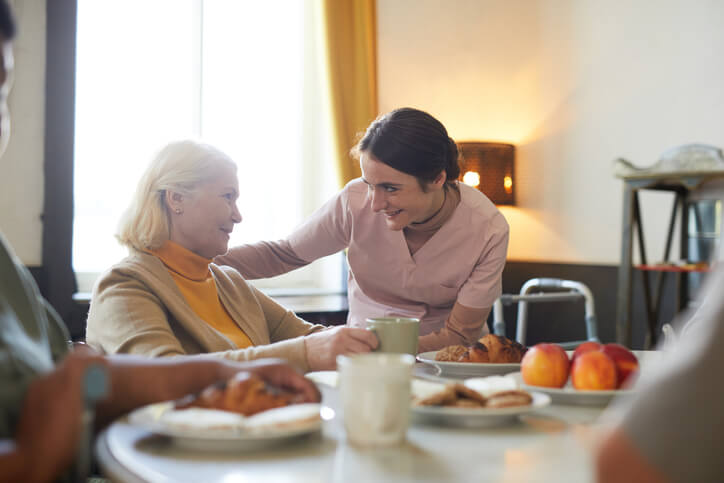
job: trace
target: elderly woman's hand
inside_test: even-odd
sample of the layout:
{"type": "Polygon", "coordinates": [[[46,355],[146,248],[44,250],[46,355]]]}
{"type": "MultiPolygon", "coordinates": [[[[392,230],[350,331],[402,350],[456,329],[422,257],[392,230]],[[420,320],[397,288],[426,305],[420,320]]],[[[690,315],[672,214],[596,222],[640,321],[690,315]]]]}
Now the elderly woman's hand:
{"type": "Polygon", "coordinates": [[[378,340],[374,333],[365,329],[348,327],[337,327],[315,333],[305,337],[305,344],[308,362],[311,370],[331,370],[336,369],[336,357],[341,354],[367,353],[378,346],[378,340]]]}

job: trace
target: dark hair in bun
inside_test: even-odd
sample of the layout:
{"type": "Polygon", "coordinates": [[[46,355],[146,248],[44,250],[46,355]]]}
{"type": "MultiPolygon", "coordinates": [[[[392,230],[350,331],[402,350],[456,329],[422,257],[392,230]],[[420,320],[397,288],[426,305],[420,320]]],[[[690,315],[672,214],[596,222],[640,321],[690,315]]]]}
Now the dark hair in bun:
{"type": "Polygon", "coordinates": [[[451,183],[457,179],[460,173],[458,161],[458,149],[456,143],[451,139],[442,123],[426,112],[417,109],[405,107],[397,109],[380,116],[372,122],[359,142],[351,151],[357,158],[363,153],[368,153],[381,162],[399,171],[416,177],[424,189],[425,184],[433,181],[444,170],[446,174],[446,182],[451,183]]]}

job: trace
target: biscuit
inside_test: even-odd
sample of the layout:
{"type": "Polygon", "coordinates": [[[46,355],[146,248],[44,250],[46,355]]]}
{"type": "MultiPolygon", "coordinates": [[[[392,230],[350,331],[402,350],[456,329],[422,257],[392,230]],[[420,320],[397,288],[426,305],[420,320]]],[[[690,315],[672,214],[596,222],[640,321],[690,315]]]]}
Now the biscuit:
{"type": "Polygon", "coordinates": [[[481,408],[485,406],[478,401],[471,399],[459,399],[450,406],[454,407],[473,408],[481,408]]]}
{"type": "Polygon", "coordinates": [[[481,406],[484,406],[486,402],[486,398],[481,394],[474,390],[460,383],[455,383],[453,387],[457,395],[458,399],[467,399],[475,401],[481,406]]]}
{"type": "Polygon", "coordinates": [[[442,406],[454,403],[457,399],[457,395],[453,385],[446,385],[442,390],[426,397],[418,398],[413,401],[413,405],[420,406],[442,406]]]}
{"type": "Polygon", "coordinates": [[[517,390],[512,390],[508,391],[504,391],[493,394],[487,400],[485,408],[500,408],[531,405],[532,401],[532,396],[525,391],[517,390]]]}

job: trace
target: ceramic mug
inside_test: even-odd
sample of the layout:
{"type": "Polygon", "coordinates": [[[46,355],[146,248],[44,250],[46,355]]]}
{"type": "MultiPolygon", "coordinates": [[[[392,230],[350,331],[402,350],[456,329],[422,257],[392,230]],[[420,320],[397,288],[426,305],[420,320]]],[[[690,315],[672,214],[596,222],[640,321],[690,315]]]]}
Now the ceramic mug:
{"type": "Polygon", "coordinates": [[[405,439],[408,426],[411,395],[411,380],[415,357],[409,354],[368,353],[337,357],[343,423],[347,442],[357,446],[400,445],[405,439]]]}
{"type": "Polygon", "coordinates": [[[380,345],[373,351],[384,353],[405,353],[413,355],[417,355],[419,331],[419,319],[414,318],[392,317],[382,317],[378,318],[366,318],[366,329],[374,332],[378,339],[380,345]]]}

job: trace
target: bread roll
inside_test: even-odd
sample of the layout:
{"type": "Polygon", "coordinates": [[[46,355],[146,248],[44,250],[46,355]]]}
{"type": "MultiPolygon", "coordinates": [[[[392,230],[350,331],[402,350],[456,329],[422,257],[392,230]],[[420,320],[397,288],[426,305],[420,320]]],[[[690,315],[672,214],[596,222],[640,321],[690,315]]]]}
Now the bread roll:
{"type": "Polygon", "coordinates": [[[448,346],[438,351],[435,355],[435,360],[443,362],[459,362],[462,356],[464,356],[467,351],[467,347],[460,345],[451,345],[453,346],[448,346]]]}

